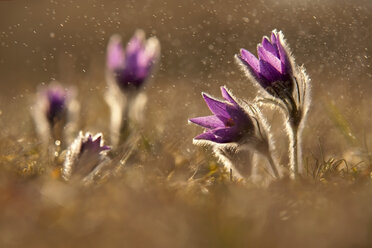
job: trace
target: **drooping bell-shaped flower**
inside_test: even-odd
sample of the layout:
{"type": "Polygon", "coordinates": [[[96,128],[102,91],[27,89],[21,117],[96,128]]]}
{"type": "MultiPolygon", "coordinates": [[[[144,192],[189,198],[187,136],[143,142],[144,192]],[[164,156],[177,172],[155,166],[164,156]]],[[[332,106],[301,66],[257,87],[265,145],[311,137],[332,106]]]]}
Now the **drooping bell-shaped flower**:
{"type": "MultiPolygon", "coordinates": [[[[270,141],[271,138],[268,132],[268,127],[257,109],[252,105],[247,104],[243,102],[239,102],[225,87],[221,87],[221,92],[224,99],[223,101],[215,99],[204,93],[202,95],[206,103],[213,115],[193,118],[189,119],[189,122],[196,124],[205,128],[205,132],[199,135],[194,138],[194,143],[202,145],[206,144],[212,146],[216,155],[224,164],[227,168],[236,170],[235,173],[238,177],[242,177],[236,167],[233,163],[230,154],[232,149],[234,154],[242,150],[249,149],[260,153],[269,159],[271,168],[276,177],[280,176],[271,156],[270,141]]],[[[246,161],[246,166],[250,163],[246,161]]]]}
{"type": "Polygon", "coordinates": [[[138,89],[142,87],[151,74],[154,66],[160,55],[160,47],[159,42],[156,37],[152,37],[147,40],[145,38],[145,33],[141,30],[137,30],[134,35],[128,43],[125,49],[123,47],[120,35],[113,35],[110,39],[107,50],[107,67],[108,71],[113,77],[120,88],[124,91],[132,89],[138,89]]]}
{"type": "Polygon", "coordinates": [[[94,136],[89,133],[82,134],[81,130],[78,136],[68,149],[66,154],[66,158],[63,167],[62,173],[62,177],[67,181],[74,177],[82,179],[85,178],[91,174],[96,172],[95,170],[104,160],[106,156],[107,151],[111,149],[111,148],[105,145],[101,134],[99,133],[94,136]]]}

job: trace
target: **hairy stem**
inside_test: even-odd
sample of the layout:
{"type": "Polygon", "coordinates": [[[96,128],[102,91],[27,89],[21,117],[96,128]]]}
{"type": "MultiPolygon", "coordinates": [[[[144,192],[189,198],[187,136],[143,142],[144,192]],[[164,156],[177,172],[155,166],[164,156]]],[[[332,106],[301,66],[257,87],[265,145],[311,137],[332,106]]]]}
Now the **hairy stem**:
{"type": "Polygon", "coordinates": [[[274,161],[272,156],[270,152],[269,152],[267,156],[268,161],[274,174],[276,178],[280,178],[280,175],[278,170],[277,167],[276,163],[274,161]]]}
{"type": "Polygon", "coordinates": [[[129,136],[131,131],[131,127],[130,112],[133,105],[134,99],[135,101],[136,94],[130,93],[128,93],[124,95],[125,99],[124,104],[122,111],[121,122],[119,133],[118,145],[120,145],[124,143],[126,141],[129,136]]]}
{"type": "Polygon", "coordinates": [[[296,179],[301,171],[302,171],[302,165],[301,160],[302,162],[301,153],[300,136],[301,135],[299,131],[299,125],[294,125],[296,124],[291,123],[290,127],[290,148],[289,146],[290,154],[290,176],[292,179],[296,179]]]}
{"type": "Polygon", "coordinates": [[[118,145],[122,144],[127,138],[129,135],[129,104],[127,103],[124,109],[121,123],[119,133],[119,141],[118,145]]]}
{"type": "Polygon", "coordinates": [[[230,173],[230,177],[234,177],[238,179],[238,180],[244,178],[236,168],[231,160],[231,156],[228,155],[228,152],[221,148],[215,147],[214,149],[214,153],[217,158],[221,161],[224,166],[230,173]]]}

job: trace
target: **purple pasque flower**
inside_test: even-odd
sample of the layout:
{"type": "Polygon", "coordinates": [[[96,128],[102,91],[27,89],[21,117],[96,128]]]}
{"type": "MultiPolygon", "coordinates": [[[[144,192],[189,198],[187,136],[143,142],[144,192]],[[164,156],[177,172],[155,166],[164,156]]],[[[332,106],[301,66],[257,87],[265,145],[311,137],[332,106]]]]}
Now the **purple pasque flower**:
{"type": "Polygon", "coordinates": [[[257,102],[271,104],[282,109],[288,118],[286,122],[286,126],[290,141],[289,147],[290,155],[290,159],[291,177],[294,178],[303,171],[301,152],[301,137],[304,121],[310,105],[310,79],[306,73],[304,67],[295,64],[294,59],[284,41],[283,34],[274,30],[271,35],[271,39],[264,37],[261,44],[258,44],[257,50],[258,52],[258,58],[245,49],[241,49],[240,54],[236,55],[237,61],[241,64],[243,69],[247,72],[248,76],[256,82],[274,97],[257,98],[257,102]]]}
{"type": "Polygon", "coordinates": [[[194,140],[202,140],[211,141],[217,143],[224,143],[239,142],[248,134],[253,132],[254,127],[251,119],[244,109],[238,104],[225,87],[221,87],[221,91],[224,101],[217,100],[204,93],[202,95],[207,105],[213,114],[214,115],[193,118],[189,120],[191,122],[206,128],[205,132],[195,137],[194,140]]]}
{"type": "Polygon", "coordinates": [[[124,50],[120,35],[113,35],[110,39],[107,50],[107,69],[114,77],[117,84],[122,90],[135,89],[139,89],[146,81],[151,74],[153,68],[155,63],[159,58],[160,52],[160,44],[156,37],[152,37],[147,40],[146,41],[144,32],[141,30],[137,30],[129,42],[124,50]]]}
{"type": "Polygon", "coordinates": [[[194,138],[194,144],[206,145],[212,145],[215,156],[223,163],[226,168],[234,171],[234,175],[239,178],[243,178],[241,171],[247,169],[247,164],[240,168],[235,165],[239,165],[239,155],[234,156],[242,151],[252,150],[261,154],[267,157],[274,173],[276,178],[281,176],[273,159],[271,152],[272,143],[269,128],[261,114],[254,104],[250,104],[244,101],[238,101],[225,87],[221,87],[221,91],[224,101],[217,100],[203,93],[203,97],[213,115],[201,117],[193,118],[188,121],[204,127],[206,131],[194,138]]]}
{"type": "Polygon", "coordinates": [[[84,139],[82,141],[80,151],[80,155],[86,153],[94,154],[98,154],[103,151],[110,150],[111,148],[105,145],[103,145],[102,135],[100,134],[99,134],[94,137],[92,137],[92,135],[88,133],[84,139]]]}
{"type": "Polygon", "coordinates": [[[265,36],[257,47],[258,58],[256,57],[250,52],[245,49],[241,49],[240,54],[236,56],[248,73],[267,91],[272,95],[276,97],[282,97],[283,92],[291,94],[293,89],[293,85],[292,74],[293,70],[289,56],[289,50],[285,47],[283,39],[283,34],[274,30],[271,35],[271,39],[265,36]]]}
{"type": "Polygon", "coordinates": [[[97,168],[106,157],[106,152],[112,148],[104,145],[102,134],[99,133],[94,136],[88,132],[84,134],[80,131],[78,136],[68,148],[66,154],[66,158],[63,166],[62,175],[65,180],[70,180],[73,175],[76,175],[77,178],[83,178],[87,176],[97,168]]]}
{"type": "Polygon", "coordinates": [[[55,121],[62,118],[66,111],[67,101],[67,92],[61,85],[54,83],[49,86],[43,93],[46,101],[46,116],[51,126],[52,125],[56,122],[55,121]]]}
{"type": "Polygon", "coordinates": [[[31,109],[31,113],[35,123],[36,131],[43,144],[47,145],[51,141],[61,141],[63,147],[73,139],[73,135],[75,135],[79,113],[80,106],[78,101],[76,99],[76,90],[72,87],[66,88],[55,80],[46,86],[40,86],[37,91],[34,104],[31,109]]]}

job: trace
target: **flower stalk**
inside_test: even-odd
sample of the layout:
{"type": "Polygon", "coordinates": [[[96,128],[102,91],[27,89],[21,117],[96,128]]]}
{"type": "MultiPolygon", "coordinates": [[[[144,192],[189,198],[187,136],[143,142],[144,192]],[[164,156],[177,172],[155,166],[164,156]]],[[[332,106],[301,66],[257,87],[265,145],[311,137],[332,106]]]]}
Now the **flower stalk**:
{"type": "Polygon", "coordinates": [[[267,156],[266,156],[268,160],[270,166],[273,173],[276,178],[280,178],[280,175],[278,170],[277,165],[274,161],[272,154],[273,153],[268,152],[267,156]]]}
{"type": "Polygon", "coordinates": [[[299,173],[300,170],[302,170],[302,164],[300,160],[299,162],[300,155],[299,157],[301,147],[299,146],[298,141],[299,135],[298,128],[295,126],[291,126],[290,131],[290,178],[295,179],[299,173]]]}

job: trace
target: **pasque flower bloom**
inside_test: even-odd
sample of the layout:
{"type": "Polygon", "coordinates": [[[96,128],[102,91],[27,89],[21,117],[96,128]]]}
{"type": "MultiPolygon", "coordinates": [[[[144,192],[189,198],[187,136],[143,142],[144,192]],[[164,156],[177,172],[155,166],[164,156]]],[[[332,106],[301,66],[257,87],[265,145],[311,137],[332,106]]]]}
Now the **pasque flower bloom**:
{"type": "Polygon", "coordinates": [[[277,96],[282,94],[283,89],[291,94],[293,88],[292,75],[293,70],[289,56],[289,51],[283,46],[282,33],[274,30],[271,35],[271,40],[267,37],[263,37],[262,42],[257,47],[258,59],[251,53],[245,49],[241,49],[240,53],[237,57],[248,71],[260,85],[272,95],[277,96]]]}
{"type": "Polygon", "coordinates": [[[290,151],[291,177],[294,178],[303,171],[301,152],[301,136],[304,120],[308,111],[310,103],[310,80],[303,67],[296,64],[287,44],[285,43],[282,32],[278,32],[274,30],[271,35],[271,39],[264,37],[262,41],[257,48],[258,54],[258,58],[245,49],[241,49],[240,54],[236,56],[238,62],[251,80],[262,87],[269,93],[268,97],[262,98],[257,98],[258,102],[272,104],[282,109],[288,118],[286,122],[287,131],[290,139],[290,151]]]}
{"type": "Polygon", "coordinates": [[[37,132],[43,144],[47,145],[48,141],[52,138],[51,142],[58,140],[62,142],[64,147],[66,142],[71,142],[71,133],[75,133],[75,128],[77,123],[79,108],[79,103],[75,100],[76,91],[72,88],[65,88],[59,83],[55,81],[46,86],[39,87],[36,96],[35,103],[32,107],[32,116],[35,122],[37,132]]]}
{"type": "Polygon", "coordinates": [[[85,153],[89,153],[92,155],[96,155],[103,151],[110,150],[110,147],[103,145],[103,142],[101,134],[96,135],[94,139],[90,133],[86,134],[87,138],[83,139],[81,144],[80,155],[84,154],[85,153]]]}
{"type": "Polygon", "coordinates": [[[113,35],[110,39],[107,50],[107,68],[110,73],[112,73],[118,85],[122,90],[137,89],[141,87],[150,75],[155,63],[158,59],[160,54],[160,46],[158,41],[154,36],[146,40],[144,32],[142,30],[138,30],[130,40],[124,51],[122,44],[120,35],[113,35]]]}
{"type": "Polygon", "coordinates": [[[75,140],[70,146],[67,150],[66,157],[63,167],[62,175],[65,180],[69,180],[73,175],[78,175],[83,178],[89,175],[102,161],[102,159],[106,156],[106,152],[112,148],[105,145],[100,133],[93,136],[89,133],[80,132],[78,136],[75,140]]]}
{"type": "Polygon", "coordinates": [[[111,140],[111,144],[115,147],[126,140],[134,128],[139,126],[143,123],[144,115],[144,108],[147,101],[147,97],[145,92],[141,90],[153,71],[154,67],[160,56],[160,44],[157,38],[153,37],[146,40],[144,32],[138,29],[128,43],[124,50],[120,35],[113,35],[109,42],[107,50],[106,79],[108,85],[108,89],[105,95],[105,99],[111,110],[111,120],[110,124],[111,140]]]}
{"type": "Polygon", "coordinates": [[[50,125],[53,125],[57,119],[61,119],[64,113],[65,114],[67,103],[67,91],[61,86],[57,84],[54,84],[43,92],[46,102],[46,115],[50,125]]]}
{"type": "Polygon", "coordinates": [[[191,122],[206,128],[207,131],[194,138],[196,140],[207,140],[218,143],[222,143],[239,142],[247,133],[252,132],[253,126],[252,121],[248,115],[243,109],[231,96],[228,92],[225,87],[221,87],[221,92],[225,101],[220,101],[213,98],[204,93],[202,95],[206,103],[213,114],[214,115],[209,116],[193,118],[189,120],[191,122]]]}
{"type": "MultiPolygon", "coordinates": [[[[213,114],[209,116],[199,117],[189,119],[189,122],[199,125],[205,128],[205,132],[195,137],[194,144],[207,144],[212,145],[215,154],[224,164],[229,169],[234,169],[235,175],[242,178],[238,168],[234,165],[233,158],[235,153],[246,149],[258,152],[268,158],[272,170],[276,177],[280,177],[280,175],[271,154],[271,137],[268,131],[269,128],[258,110],[252,105],[236,100],[225,87],[221,87],[221,92],[224,99],[223,101],[218,100],[211,97],[204,93],[202,95],[207,105],[213,114]],[[234,151],[232,155],[230,151],[234,151]]],[[[246,161],[245,167],[249,167],[249,162],[246,161]]]]}

